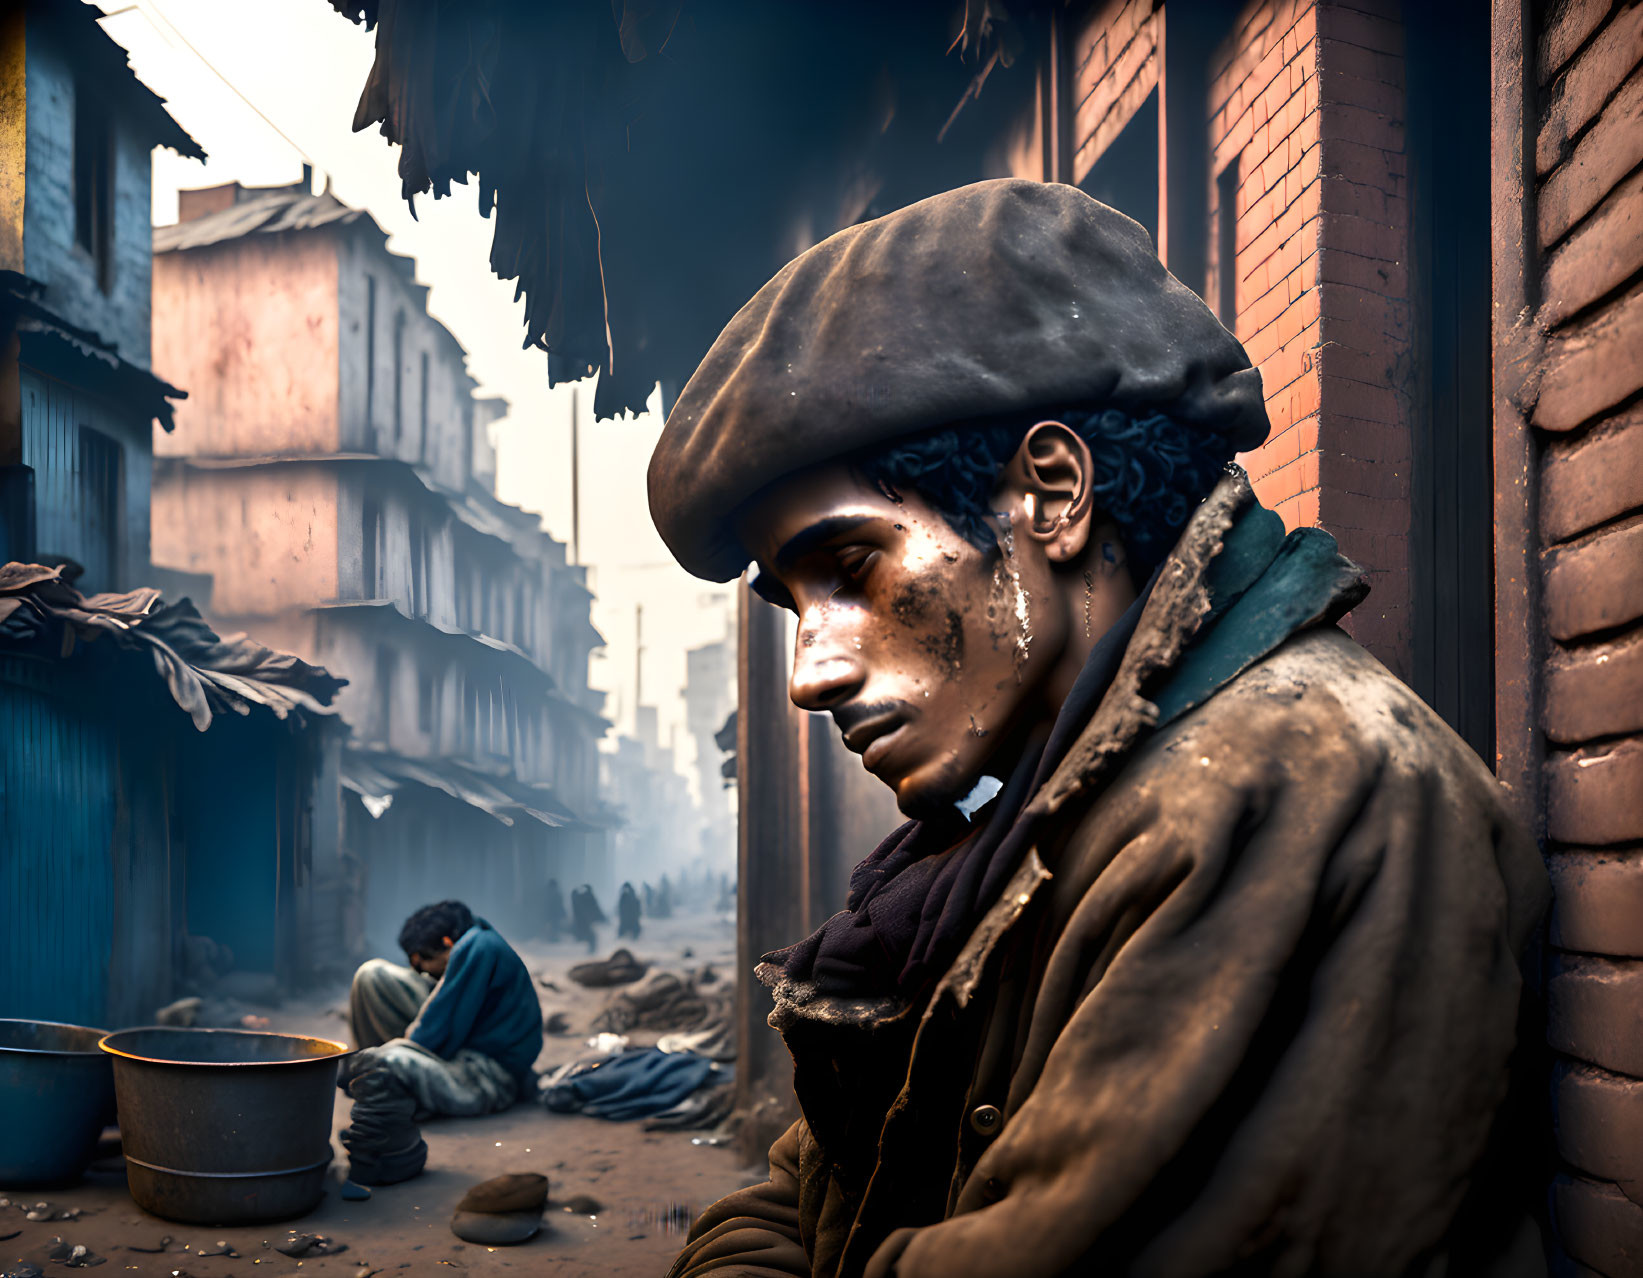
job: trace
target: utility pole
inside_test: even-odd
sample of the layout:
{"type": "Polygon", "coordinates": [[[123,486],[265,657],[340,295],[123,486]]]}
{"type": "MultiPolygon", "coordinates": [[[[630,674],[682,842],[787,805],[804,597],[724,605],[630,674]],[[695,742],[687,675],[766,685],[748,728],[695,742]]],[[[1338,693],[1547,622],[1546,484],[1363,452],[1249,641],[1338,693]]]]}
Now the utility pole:
{"type": "Polygon", "coordinates": [[[571,565],[580,565],[580,502],[578,390],[573,386],[571,393],[571,484],[572,518],[571,565]]]}

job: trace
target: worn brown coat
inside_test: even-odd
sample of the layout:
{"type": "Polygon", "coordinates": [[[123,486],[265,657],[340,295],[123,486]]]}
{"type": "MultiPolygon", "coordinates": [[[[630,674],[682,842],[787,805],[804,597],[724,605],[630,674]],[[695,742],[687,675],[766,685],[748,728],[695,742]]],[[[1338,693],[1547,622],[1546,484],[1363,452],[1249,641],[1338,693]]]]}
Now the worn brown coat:
{"type": "Polygon", "coordinates": [[[1178,659],[1209,609],[1202,576],[1248,489],[1226,483],[1195,517],[1148,605],[1116,679],[1069,755],[1032,802],[1046,830],[928,1000],[915,1007],[841,1001],[778,982],[772,1020],[792,1048],[802,1118],[772,1147],[770,1181],[728,1197],[702,1215],[673,1274],[925,1276],[1221,1273],[1371,1275],[1535,1272],[1539,1243],[1508,1186],[1520,1158],[1508,1103],[1523,986],[1518,962],[1548,899],[1538,851],[1506,813],[1493,776],[1432,711],[1341,631],[1325,623],[1304,630],[1163,729],[1143,692],[1178,659]]]}

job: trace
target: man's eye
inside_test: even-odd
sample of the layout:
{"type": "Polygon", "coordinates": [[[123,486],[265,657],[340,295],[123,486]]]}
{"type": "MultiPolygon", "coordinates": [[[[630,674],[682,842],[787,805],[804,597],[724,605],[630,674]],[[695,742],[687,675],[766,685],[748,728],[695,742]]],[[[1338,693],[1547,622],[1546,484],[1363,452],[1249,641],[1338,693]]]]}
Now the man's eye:
{"type": "Polygon", "coordinates": [[[840,552],[838,556],[839,567],[844,574],[854,582],[861,582],[869,574],[876,552],[869,547],[850,547],[840,552]]]}

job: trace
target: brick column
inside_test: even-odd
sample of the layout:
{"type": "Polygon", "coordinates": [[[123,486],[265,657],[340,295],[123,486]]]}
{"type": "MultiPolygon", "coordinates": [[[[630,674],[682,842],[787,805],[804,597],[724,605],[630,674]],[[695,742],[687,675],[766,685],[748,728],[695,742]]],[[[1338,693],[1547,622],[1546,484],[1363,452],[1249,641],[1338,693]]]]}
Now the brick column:
{"type": "Polygon", "coordinates": [[[1357,0],[1351,5],[1305,0],[1265,0],[1247,7],[1211,65],[1210,118],[1212,247],[1208,296],[1227,300],[1223,315],[1262,372],[1274,432],[1266,444],[1243,459],[1261,500],[1283,516],[1288,526],[1321,525],[1338,537],[1345,552],[1368,570],[1375,590],[1346,623],[1355,636],[1402,678],[1410,673],[1409,564],[1411,426],[1407,174],[1403,134],[1403,32],[1393,0],[1357,0]]]}
{"type": "Polygon", "coordinates": [[[1643,6],[1574,0],[1555,6],[1531,4],[1524,85],[1538,120],[1516,158],[1529,217],[1518,247],[1535,285],[1516,330],[1526,337],[1520,359],[1497,365],[1519,418],[1531,426],[1538,502],[1541,673],[1540,744],[1544,749],[1545,831],[1555,895],[1550,933],[1549,1038],[1560,1059],[1554,1076],[1555,1136],[1562,1173],[1554,1183],[1553,1210],[1560,1243],[1584,1273],[1635,1273],[1643,1252],[1643,400],[1643,6]]]}

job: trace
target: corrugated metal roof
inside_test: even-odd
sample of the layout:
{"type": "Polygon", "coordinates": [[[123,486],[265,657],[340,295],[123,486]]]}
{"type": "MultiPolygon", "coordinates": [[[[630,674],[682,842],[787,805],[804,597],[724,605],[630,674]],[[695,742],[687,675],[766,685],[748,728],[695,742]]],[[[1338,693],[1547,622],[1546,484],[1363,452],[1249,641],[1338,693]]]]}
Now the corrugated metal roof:
{"type": "Polygon", "coordinates": [[[363,220],[382,233],[368,212],[348,206],[327,191],[316,195],[286,188],[282,188],[234,204],[217,212],[153,230],[153,248],[156,253],[205,247],[233,240],[255,233],[274,233],[312,229],[330,225],[347,225],[363,220]]]}
{"type": "Polygon", "coordinates": [[[32,0],[29,9],[30,23],[40,23],[56,37],[61,50],[96,89],[110,98],[127,121],[144,132],[156,145],[165,146],[185,158],[206,160],[206,153],[165,108],[165,100],[148,88],[131,68],[127,50],[100,25],[105,16],[94,5],[53,0],[32,0]]]}
{"type": "Polygon", "coordinates": [[[521,814],[552,828],[585,829],[586,825],[558,798],[550,786],[521,781],[510,775],[490,774],[449,757],[413,758],[386,751],[353,748],[345,751],[340,776],[344,787],[371,801],[374,816],[386,810],[388,800],[405,785],[418,785],[436,790],[482,811],[504,825],[512,826],[521,814]]]}

